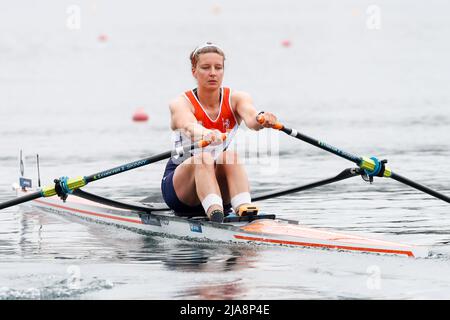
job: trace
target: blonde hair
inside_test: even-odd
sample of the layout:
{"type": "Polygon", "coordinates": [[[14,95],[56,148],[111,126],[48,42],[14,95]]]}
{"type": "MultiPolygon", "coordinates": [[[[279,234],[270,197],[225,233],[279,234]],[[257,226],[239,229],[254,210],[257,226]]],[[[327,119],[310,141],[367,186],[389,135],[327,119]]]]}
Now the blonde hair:
{"type": "Polygon", "coordinates": [[[200,55],[206,53],[216,53],[222,56],[224,61],[225,61],[225,55],[223,51],[220,47],[216,45],[211,42],[207,42],[204,44],[199,46],[191,52],[190,57],[191,64],[192,68],[195,68],[198,62],[199,58],[200,55]]]}

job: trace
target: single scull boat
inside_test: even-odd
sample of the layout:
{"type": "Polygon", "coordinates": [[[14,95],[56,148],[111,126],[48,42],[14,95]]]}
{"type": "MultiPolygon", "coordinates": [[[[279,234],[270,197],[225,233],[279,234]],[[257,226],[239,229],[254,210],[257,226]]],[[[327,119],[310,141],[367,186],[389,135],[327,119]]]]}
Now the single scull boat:
{"type": "MultiPolygon", "coordinates": [[[[54,180],[54,184],[37,189],[32,189],[30,180],[21,178],[21,184],[13,186],[17,193],[17,197],[0,204],[0,210],[20,204],[27,204],[37,209],[60,214],[66,214],[86,219],[153,234],[163,234],[177,237],[229,242],[266,244],[331,249],[359,252],[399,255],[413,257],[428,256],[428,249],[424,247],[402,244],[319,229],[308,228],[295,221],[277,218],[274,214],[260,214],[246,217],[228,216],[223,223],[210,222],[201,212],[198,217],[187,218],[176,215],[163,204],[151,204],[145,199],[139,203],[127,203],[106,198],[83,191],[81,188],[92,182],[147,165],[174,156],[181,156],[187,152],[210,145],[211,141],[201,140],[190,145],[165,152],[90,175],[73,178],[63,177],[54,180]],[[54,198],[55,194],[59,196],[64,202],[54,198]]],[[[355,163],[359,167],[346,169],[336,176],[308,184],[287,189],[270,192],[252,197],[252,201],[259,201],[297,192],[332,183],[356,176],[362,176],[364,180],[372,182],[374,177],[391,178],[450,204],[450,197],[397,174],[386,166],[386,160],[380,161],[374,157],[370,158],[356,156],[277,123],[272,127],[295,138],[355,163]]]]}
{"type": "MultiPolygon", "coordinates": [[[[239,217],[234,215],[226,217],[224,223],[217,223],[211,222],[204,216],[189,218],[177,216],[163,204],[153,204],[147,203],[132,204],[113,201],[114,206],[106,205],[99,202],[107,202],[111,200],[83,191],[77,191],[76,196],[70,195],[63,203],[57,198],[36,199],[25,204],[32,208],[47,212],[77,217],[100,223],[108,224],[152,235],[156,234],[179,238],[225,242],[262,244],[269,245],[280,245],[305,248],[304,247],[384,254],[413,257],[423,257],[428,255],[428,249],[424,247],[408,245],[373,239],[326,230],[310,228],[300,225],[297,221],[278,218],[273,214],[267,214],[261,213],[256,216],[239,217]],[[118,204],[135,207],[135,210],[117,208],[118,204]]],[[[18,185],[13,186],[19,197],[30,193],[18,185]]]]}

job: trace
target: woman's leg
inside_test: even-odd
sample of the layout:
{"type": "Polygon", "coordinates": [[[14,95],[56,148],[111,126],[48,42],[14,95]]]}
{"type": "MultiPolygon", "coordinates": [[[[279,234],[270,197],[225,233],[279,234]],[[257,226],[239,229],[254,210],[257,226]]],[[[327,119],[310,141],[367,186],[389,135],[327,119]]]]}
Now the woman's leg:
{"type": "Polygon", "coordinates": [[[174,189],[179,200],[185,204],[194,207],[201,203],[208,217],[213,220],[212,217],[214,214],[216,222],[220,220],[219,210],[223,218],[223,202],[219,186],[216,177],[214,160],[210,153],[205,152],[193,156],[186,160],[174,170],[173,183],[174,189]]]}
{"type": "MultiPolygon", "coordinates": [[[[218,183],[224,199],[224,203],[231,203],[232,206],[236,213],[238,213],[241,206],[246,206],[251,205],[251,197],[250,195],[248,178],[244,166],[239,161],[237,153],[232,151],[226,151],[221,154],[216,163],[216,174],[218,183]]],[[[257,208],[254,209],[257,213],[257,208]]]]}

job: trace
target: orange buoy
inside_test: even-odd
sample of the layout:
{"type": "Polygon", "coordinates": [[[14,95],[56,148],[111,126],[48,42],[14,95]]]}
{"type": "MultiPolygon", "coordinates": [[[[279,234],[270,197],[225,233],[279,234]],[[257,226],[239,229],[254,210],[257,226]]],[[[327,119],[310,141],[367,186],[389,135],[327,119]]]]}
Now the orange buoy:
{"type": "Polygon", "coordinates": [[[291,41],[286,39],[287,40],[283,40],[281,43],[283,47],[290,47],[291,45],[291,41]]]}
{"type": "Polygon", "coordinates": [[[219,15],[221,13],[222,9],[220,5],[216,4],[211,7],[211,12],[215,15],[219,15]]]}
{"type": "Polygon", "coordinates": [[[98,37],[98,41],[101,42],[107,42],[108,40],[108,36],[105,34],[100,34],[98,37]]]}
{"type": "Polygon", "coordinates": [[[139,108],[133,115],[132,119],[136,122],[143,122],[148,121],[149,117],[147,113],[145,112],[143,108],[139,108]]]}

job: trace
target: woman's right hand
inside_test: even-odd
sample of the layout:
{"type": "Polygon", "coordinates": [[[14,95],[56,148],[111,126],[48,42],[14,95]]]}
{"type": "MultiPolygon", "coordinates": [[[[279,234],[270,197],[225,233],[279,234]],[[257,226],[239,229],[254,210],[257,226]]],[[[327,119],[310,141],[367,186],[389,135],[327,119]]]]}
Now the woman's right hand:
{"type": "Polygon", "coordinates": [[[204,129],[203,132],[202,136],[202,140],[204,140],[212,143],[210,144],[213,145],[218,145],[222,143],[223,143],[224,139],[223,138],[224,134],[218,130],[216,129],[212,130],[208,129],[204,129]]]}

